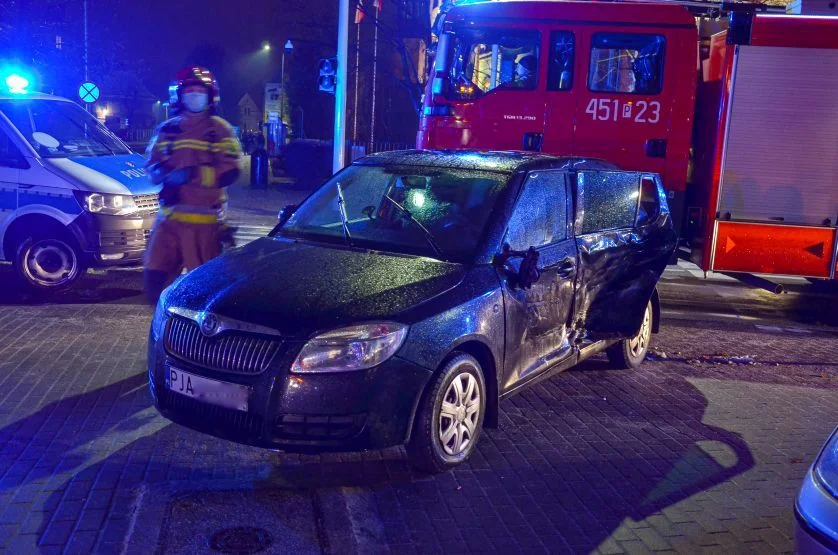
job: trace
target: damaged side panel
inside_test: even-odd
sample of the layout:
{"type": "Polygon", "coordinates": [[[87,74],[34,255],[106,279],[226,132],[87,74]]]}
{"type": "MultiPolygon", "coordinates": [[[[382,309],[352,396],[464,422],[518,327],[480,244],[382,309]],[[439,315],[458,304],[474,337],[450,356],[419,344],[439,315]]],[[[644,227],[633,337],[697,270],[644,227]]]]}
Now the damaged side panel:
{"type": "Polygon", "coordinates": [[[575,325],[582,339],[591,341],[632,337],[639,331],[645,306],[652,297],[657,283],[676,245],[676,235],[659,179],[634,173],[616,172],[609,176],[607,171],[596,175],[580,172],[577,187],[576,241],[579,255],[579,274],[576,298],[575,325]],[[614,203],[603,205],[592,198],[603,187],[622,192],[614,203]],[[627,224],[614,229],[615,224],[627,224]]]}

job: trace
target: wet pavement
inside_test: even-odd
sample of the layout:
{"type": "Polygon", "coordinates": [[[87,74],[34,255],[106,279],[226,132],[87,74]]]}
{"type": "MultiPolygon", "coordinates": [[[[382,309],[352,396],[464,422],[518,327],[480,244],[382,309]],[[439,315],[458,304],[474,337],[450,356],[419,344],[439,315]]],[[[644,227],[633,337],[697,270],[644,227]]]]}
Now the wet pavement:
{"type": "MultiPolygon", "coordinates": [[[[90,274],[75,291],[38,303],[4,287],[0,294],[0,551],[11,553],[183,553],[262,548],[265,553],[627,552],[789,552],[792,548],[792,499],[807,468],[838,419],[838,339],[836,295],[794,281],[781,296],[717,276],[707,281],[693,266],[683,263],[668,270],[661,284],[663,323],[649,360],[635,371],[613,371],[600,358],[546,381],[501,404],[501,427],[485,434],[472,461],[453,472],[432,477],[411,471],[400,448],[360,454],[288,455],[228,443],[170,423],[155,413],[146,389],[145,345],[152,310],[142,303],[140,271],[132,268],[90,274]]],[[[231,218],[248,225],[253,236],[272,226],[277,208],[299,199],[303,192],[283,191],[245,192],[231,199],[231,218]]],[[[0,265],[0,282],[7,283],[9,267],[0,265]]]]}

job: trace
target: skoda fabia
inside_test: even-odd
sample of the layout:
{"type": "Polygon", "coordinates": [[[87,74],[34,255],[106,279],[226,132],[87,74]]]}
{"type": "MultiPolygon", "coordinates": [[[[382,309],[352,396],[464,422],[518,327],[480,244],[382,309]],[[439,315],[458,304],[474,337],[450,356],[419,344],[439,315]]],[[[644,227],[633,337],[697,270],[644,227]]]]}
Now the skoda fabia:
{"type": "Polygon", "coordinates": [[[674,248],[676,238],[658,175],[621,171],[607,162],[519,153],[429,152],[408,151],[366,156],[330,179],[297,207],[286,207],[271,235],[231,251],[180,278],[161,297],[152,322],[148,354],[150,389],[159,412],[177,423],[232,441],[286,451],[362,450],[405,444],[412,463],[427,471],[442,471],[466,460],[475,449],[483,428],[497,426],[500,400],[604,350],[615,367],[632,368],[642,363],[660,318],[656,284],[674,248]]]}

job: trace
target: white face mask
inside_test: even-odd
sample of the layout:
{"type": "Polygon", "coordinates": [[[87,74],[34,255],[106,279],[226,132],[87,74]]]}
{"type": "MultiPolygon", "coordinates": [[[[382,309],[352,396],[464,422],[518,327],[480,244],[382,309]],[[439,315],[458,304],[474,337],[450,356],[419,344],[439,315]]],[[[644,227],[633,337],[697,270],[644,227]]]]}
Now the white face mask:
{"type": "Polygon", "coordinates": [[[187,110],[194,113],[199,113],[204,111],[208,104],[208,94],[199,92],[192,92],[182,94],[182,101],[187,110]]]}

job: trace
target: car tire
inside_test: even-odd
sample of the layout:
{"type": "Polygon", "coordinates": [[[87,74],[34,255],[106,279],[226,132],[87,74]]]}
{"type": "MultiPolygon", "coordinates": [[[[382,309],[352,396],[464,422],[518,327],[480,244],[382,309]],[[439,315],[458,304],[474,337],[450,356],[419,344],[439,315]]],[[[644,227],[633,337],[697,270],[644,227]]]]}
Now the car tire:
{"type": "Polygon", "coordinates": [[[39,235],[25,238],[18,243],[13,261],[16,274],[23,286],[31,292],[45,294],[67,290],[78,282],[86,274],[86,267],[78,247],[72,239],[57,233],[44,233],[39,235]]]}
{"type": "Polygon", "coordinates": [[[606,349],[606,354],[612,366],[618,369],[632,369],[637,367],[644,361],[650,345],[654,321],[654,313],[651,300],[647,305],[645,310],[641,327],[637,335],[629,339],[622,340],[612,345],[606,349]]]}
{"type": "Polygon", "coordinates": [[[474,450],[481,435],[486,409],[486,387],[481,364],[473,357],[464,353],[458,353],[447,360],[436,374],[421,399],[414,422],[411,438],[406,447],[411,465],[420,470],[431,473],[444,472],[467,460],[474,450]]]}

